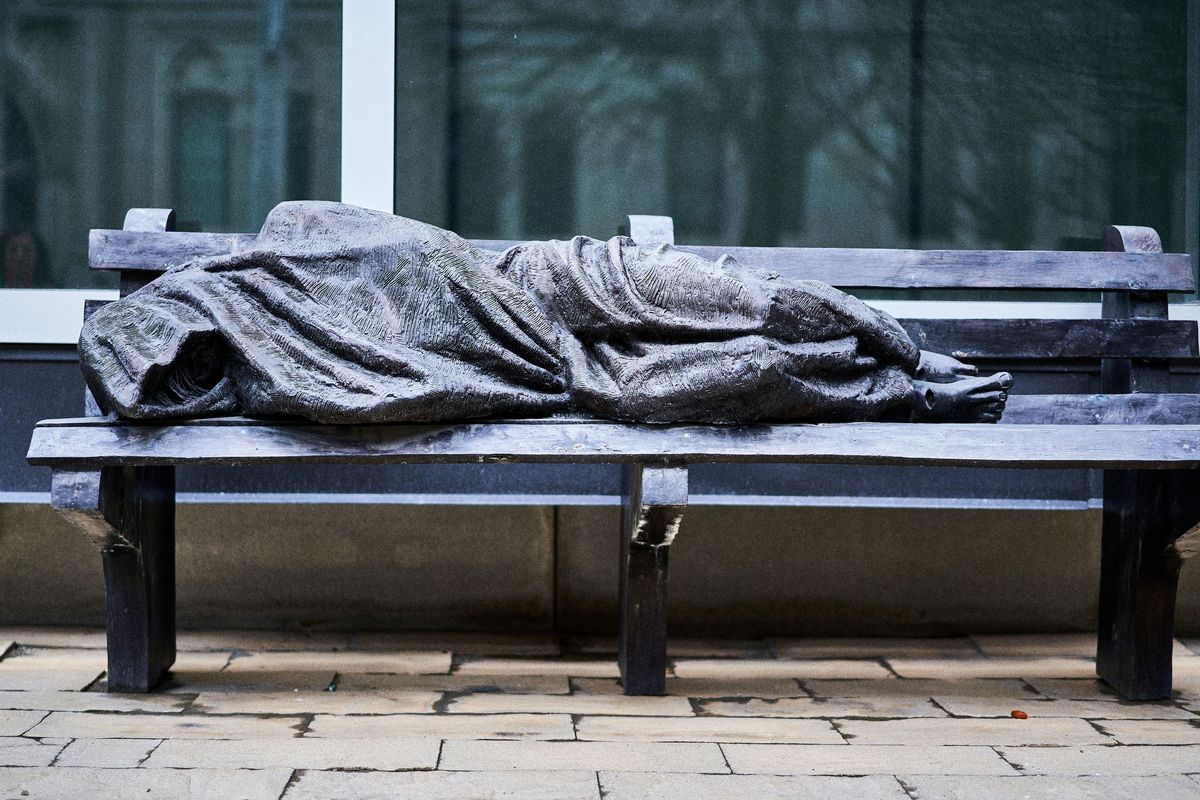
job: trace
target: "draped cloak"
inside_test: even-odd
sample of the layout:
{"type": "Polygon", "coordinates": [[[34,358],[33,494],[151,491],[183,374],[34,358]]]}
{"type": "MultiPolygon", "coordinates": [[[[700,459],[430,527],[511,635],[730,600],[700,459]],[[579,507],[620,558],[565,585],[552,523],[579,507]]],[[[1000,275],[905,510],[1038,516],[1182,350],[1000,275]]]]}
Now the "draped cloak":
{"type": "Polygon", "coordinates": [[[198,260],[173,268],[143,288],[93,313],[80,334],[80,356],[87,383],[106,406],[127,418],[155,418],[223,415],[292,415],[329,423],[437,421],[494,416],[538,416],[568,413],[632,421],[737,423],[758,420],[868,420],[906,416],[919,350],[893,318],[821,282],[788,281],[743,267],[727,256],[714,263],[665,245],[641,247],[626,237],[523,243],[502,252],[480,250],[453,233],[416,221],[332,202],[285,202],[271,212],[249,251],[198,260]]]}

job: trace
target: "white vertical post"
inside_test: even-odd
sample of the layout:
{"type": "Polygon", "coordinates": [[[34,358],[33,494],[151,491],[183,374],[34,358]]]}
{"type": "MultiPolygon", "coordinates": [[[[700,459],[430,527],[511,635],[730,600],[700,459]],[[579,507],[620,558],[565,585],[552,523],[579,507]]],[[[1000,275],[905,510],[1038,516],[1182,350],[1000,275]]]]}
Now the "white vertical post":
{"type": "Polygon", "coordinates": [[[342,37],[341,197],[344,202],[392,213],[394,209],[395,76],[395,36],[396,17],[394,0],[343,0],[342,37]]]}

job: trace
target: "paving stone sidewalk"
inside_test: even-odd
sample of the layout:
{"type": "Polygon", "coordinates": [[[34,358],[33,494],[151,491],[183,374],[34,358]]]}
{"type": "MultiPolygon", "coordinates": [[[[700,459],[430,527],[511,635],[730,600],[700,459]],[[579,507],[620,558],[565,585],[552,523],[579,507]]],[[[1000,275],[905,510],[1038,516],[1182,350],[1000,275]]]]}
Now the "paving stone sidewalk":
{"type": "Polygon", "coordinates": [[[148,695],[112,695],[104,692],[104,632],[90,629],[0,627],[0,800],[99,800],[135,798],[202,798],[206,800],[472,800],[604,800],[744,798],[851,798],[855,800],[1200,798],[1200,640],[1176,643],[1177,696],[1162,703],[1125,703],[1092,678],[1091,637],[1081,634],[910,639],[683,640],[672,644],[667,698],[628,698],[619,693],[612,640],[541,635],[207,631],[181,633],[176,669],[161,690],[148,695]]]}

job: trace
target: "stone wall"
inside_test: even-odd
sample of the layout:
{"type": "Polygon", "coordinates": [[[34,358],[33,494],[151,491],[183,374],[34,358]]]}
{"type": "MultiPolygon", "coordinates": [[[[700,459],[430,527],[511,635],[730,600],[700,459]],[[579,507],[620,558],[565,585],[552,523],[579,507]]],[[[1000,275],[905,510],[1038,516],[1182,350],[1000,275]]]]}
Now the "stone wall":
{"type": "MultiPolygon", "coordinates": [[[[274,505],[181,504],[178,515],[179,624],[197,627],[342,627],[551,630],[573,633],[615,632],[618,510],[614,506],[274,505]]],[[[990,511],[709,506],[690,509],[672,554],[671,628],[674,633],[728,636],[952,634],[970,632],[1088,630],[1095,622],[1099,551],[1099,511],[990,511]]],[[[103,621],[103,584],[99,557],[89,544],[41,504],[0,503],[0,623],[96,624],[103,621]]],[[[1188,564],[1180,589],[1179,634],[1200,634],[1200,570],[1188,564]]]]}

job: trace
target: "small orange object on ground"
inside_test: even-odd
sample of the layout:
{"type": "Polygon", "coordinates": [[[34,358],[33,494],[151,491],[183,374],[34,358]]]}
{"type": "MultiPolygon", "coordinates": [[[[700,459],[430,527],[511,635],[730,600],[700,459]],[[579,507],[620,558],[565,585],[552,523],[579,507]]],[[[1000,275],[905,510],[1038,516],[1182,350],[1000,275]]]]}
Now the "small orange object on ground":
{"type": "Polygon", "coordinates": [[[1012,718],[1022,720],[1028,719],[1028,714],[1021,710],[1013,710],[1010,714],[1012,718]]]}

